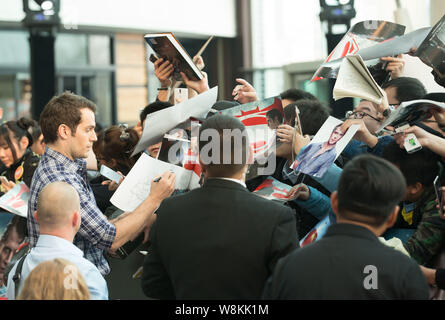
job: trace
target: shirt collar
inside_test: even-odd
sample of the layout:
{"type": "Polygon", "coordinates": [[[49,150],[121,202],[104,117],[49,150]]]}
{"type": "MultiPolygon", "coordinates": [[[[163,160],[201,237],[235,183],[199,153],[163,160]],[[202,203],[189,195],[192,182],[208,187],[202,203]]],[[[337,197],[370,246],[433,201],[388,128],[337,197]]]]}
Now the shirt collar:
{"type": "Polygon", "coordinates": [[[83,251],[81,250],[77,247],[71,242],[65,239],[56,236],[43,234],[41,235],[40,235],[36,244],[36,248],[40,247],[47,248],[55,249],[58,248],[66,252],[71,252],[76,255],[83,257],[83,251]]]}
{"type": "Polygon", "coordinates": [[[241,185],[245,188],[247,188],[245,183],[242,181],[238,179],[229,178],[221,177],[213,177],[208,179],[219,179],[235,182],[241,185]]]}
{"type": "Polygon", "coordinates": [[[326,232],[324,238],[334,236],[341,235],[345,235],[350,236],[356,238],[364,238],[373,241],[379,241],[376,235],[367,228],[365,227],[349,223],[337,223],[330,226],[326,232]]]}
{"type": "Polygon", "coordinates": [[[61,153],[49,147],[47,147],[45,153],[45,155],[56,160],[56,161],[60,162],[65,165],[65,166],[71,170],[81,172],[86,171],[86,160],[80,158],[72,160],[67,157],[61,153]]]}

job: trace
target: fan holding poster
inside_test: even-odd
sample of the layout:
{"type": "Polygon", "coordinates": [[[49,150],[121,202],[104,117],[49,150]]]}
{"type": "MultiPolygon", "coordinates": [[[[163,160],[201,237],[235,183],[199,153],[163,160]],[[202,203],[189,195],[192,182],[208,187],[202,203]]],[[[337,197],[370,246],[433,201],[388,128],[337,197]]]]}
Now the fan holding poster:
{"type": "Polygon", "coordinates": [[[281,100],[279,97],[272,97],[267,99],[244,104],[228,109],[221,111],[221,114],[233,116],[240,120],[245,126],[254,154],[254,159],[260,161],[270,153],[270,148],[274,146],[276,137],[274,128],[281,124],[283,117],[283,110],[281,100]]]}
{"type": "Polygon", "coordinates": [[[333,117],[329,117],[317,133],[309,145],[300,151],[295,162],[290,166],[293,170],[316,177],[322,177],[327,170],[334,162],[349,142],[354,136],[359,127],[358,125],[352,125],[349,129],[344,132],[342,129],[343,122],[333,117]]]}

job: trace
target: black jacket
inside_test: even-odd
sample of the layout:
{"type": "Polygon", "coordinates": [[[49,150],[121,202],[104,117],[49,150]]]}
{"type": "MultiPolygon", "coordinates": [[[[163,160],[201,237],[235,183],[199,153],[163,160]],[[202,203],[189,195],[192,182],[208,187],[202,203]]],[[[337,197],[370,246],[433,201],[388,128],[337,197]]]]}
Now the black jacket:
{"type": "MultiPolygon", "coordinates": [[[[0,174],[0,176],[4,176],[10,181],[17,183],[22,181],[29,187],[31,186],[31,182],[35,171],[37,167],[40,160],[39,156],[31,151],[31,149],[27,149],[25,153],[22,158],[17,161],[8,168],[4,167],[0,174]],[[24,169],[18,169],[21,165],[24,169]]],[[[1,195],[5,194],[1,190],[1,195]]]]}
{"type": "Polygon", "coordinates": [[[142,288],[147,297],[163,299],[260,299],[265,282],[272,272],[277,261],[297,247],[297,238],[294,215],[291,209],[279,204],[259,197],[251,193],[239,183],[221,179],[209,179],[201,188],[164,200],[158,211],[158,217],[150,232],[151,247],[143,265],[142,288]]]}
{"type": "Polygon", "coordinates": [[[381,243],[371,231],[363,227],[350,224],[341,223],[330,226],[324,237],[318,241],[296,251],[279,261],[273,275],[267,282],[263,295],[263,299],[407,299],[428,299],[429,295],[427,283],[417,263],[412,259],[381,243]]]}

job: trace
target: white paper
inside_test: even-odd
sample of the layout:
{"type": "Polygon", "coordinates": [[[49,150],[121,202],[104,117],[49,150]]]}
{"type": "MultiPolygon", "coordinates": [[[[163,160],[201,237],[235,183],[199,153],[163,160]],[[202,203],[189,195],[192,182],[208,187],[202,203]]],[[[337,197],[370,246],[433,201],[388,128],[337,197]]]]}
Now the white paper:
{"type": "Polygon", "coordinates": [[[175,184],[175,189],[188,189],[193,172],[193,171],[152,158],[145,153],[143,153],[109,201],[118,208],[124,211],[133,211],[146,199],[150,192],[151,181],[157,176],[165,172],[170,170],[175,173],[176,177],[175,184]]]}
{"type": "Polygon", "coordinates": [[[2,196],[0,198],[0,207],[10,212],[25,218],[27,218],[28,208],[28,201],[30,193],[27,185],[23,182],[19,182],[21,183],[16,184],[15,187],[10,190],[2,196]]]}
{"type": "Polygon", "coordinates": [[[217,99],[218,87],[216,86],[211,89],[190,99],[168,108],[147,115],[142,136],[131,156],[132,156],[146,149],[151,145],[160,141],[166,133],[186,121],[191,117],[200,118],[205,118],[207,114],[217,99]]]}
{"type": "Polygon", "coordinates": [[[380,104],[384,95],[383,90],[379,87],[366,67],[362,59],[359,55],[354,56],[348,56],[342,61],[333,92],[333,98],[336,100],[346,97],[355,97],[371,101],[377,104],[380,104]]]}

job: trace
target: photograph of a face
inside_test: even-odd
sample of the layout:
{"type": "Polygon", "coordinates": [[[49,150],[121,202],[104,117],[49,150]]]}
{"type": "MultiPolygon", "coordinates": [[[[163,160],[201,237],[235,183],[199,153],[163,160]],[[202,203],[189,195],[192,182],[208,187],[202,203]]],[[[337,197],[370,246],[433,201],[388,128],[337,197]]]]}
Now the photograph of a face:
{"type": "Polygon", "coordinates": [[[312,176],[321,178],[327,170],[334,162],[354,136],[359,126],[357,125],[353,125],[345,132],[343,132],[341,127],[343,122],[333,117],[329,117],[309,144],[298,154],[297,158],[291,166],[294,171],[303,173],[312,176]]]}

